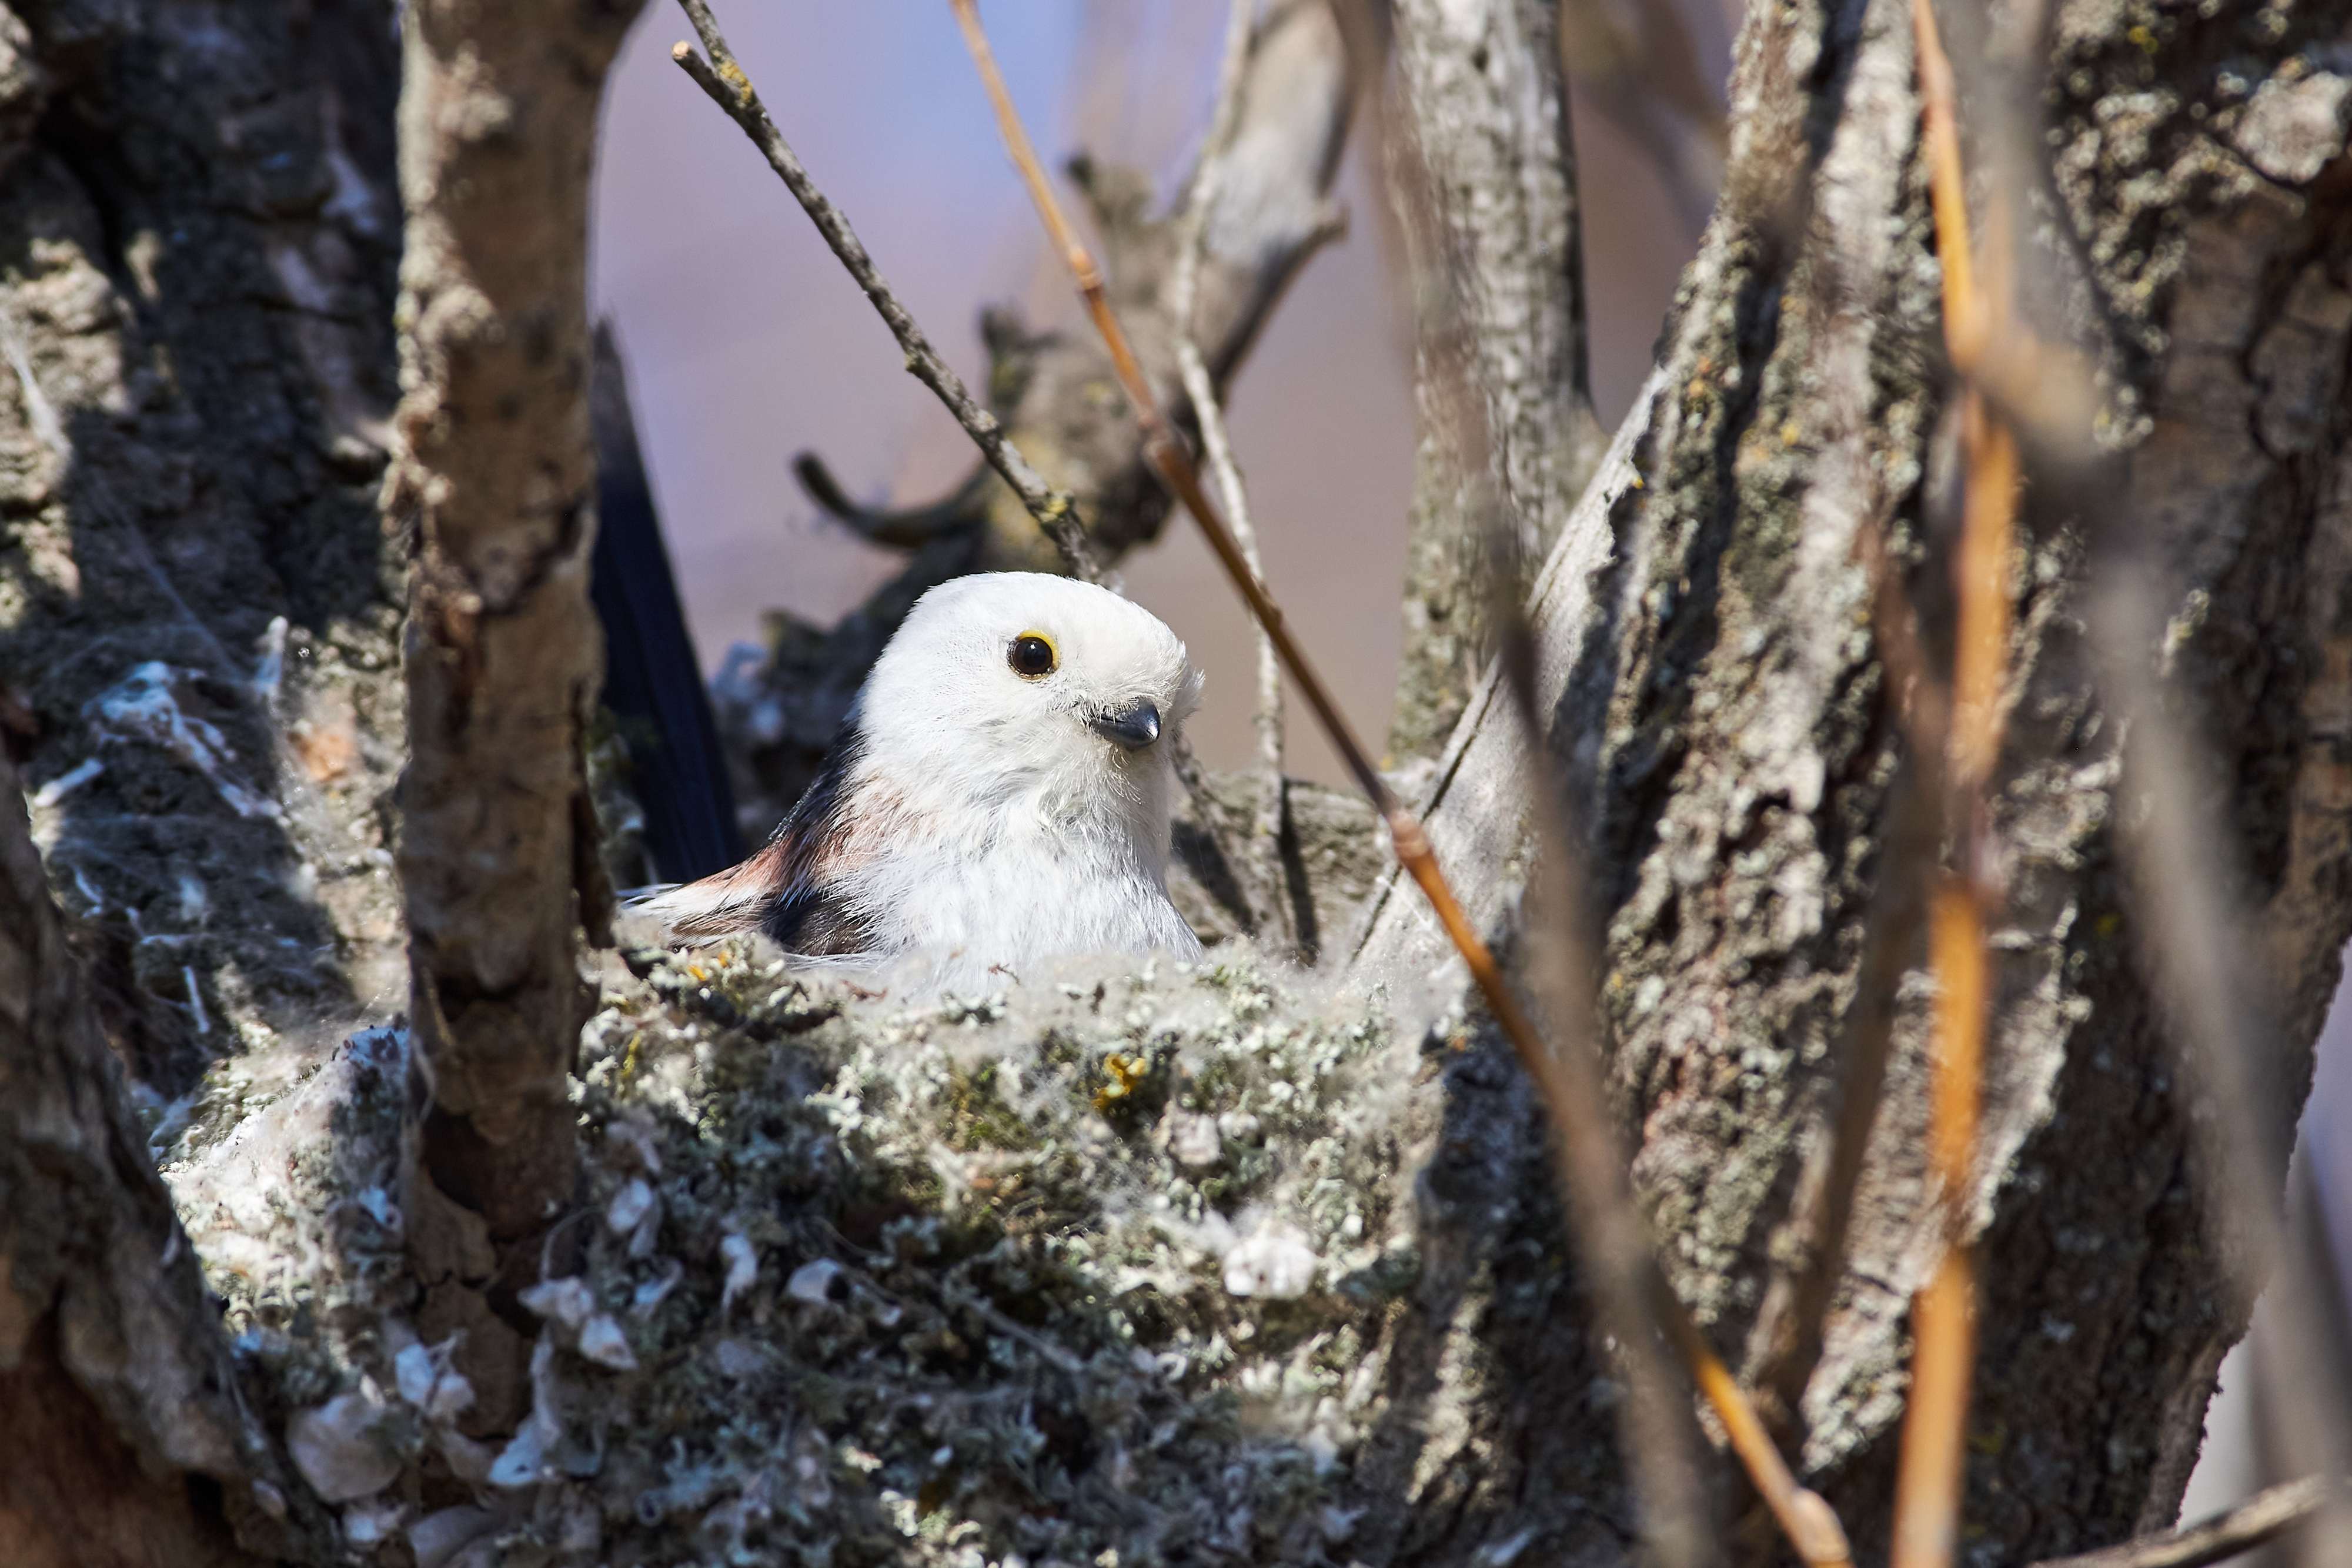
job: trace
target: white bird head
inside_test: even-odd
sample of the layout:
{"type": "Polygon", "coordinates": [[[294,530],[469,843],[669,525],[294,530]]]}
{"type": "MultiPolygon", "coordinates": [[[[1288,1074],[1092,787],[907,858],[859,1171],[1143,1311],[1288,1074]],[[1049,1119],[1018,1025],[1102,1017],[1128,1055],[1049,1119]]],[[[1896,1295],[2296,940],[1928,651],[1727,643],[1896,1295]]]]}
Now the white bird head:
{"type": "Polygon", "coordinates": [[[641,907],[686,940],[758,929],[801,955],[878,959],[929,953],[944,982],[971,980],[1068,953],[1170,951],[1190,956],[1199,945],[1165,894],[1173,777],[1171,753],[1202,682],[1176,635],[1150,613],[1101,588],[1041,573],[964,576],[929,591],[912,609],[873,669],[815,780],[765,849],[733,870],[658,896],[641,907]]]}
{"type": "Polygon", "coordinates": [[[1169,753],[1182,723],[1197,705],[1202,678],[1172,632],[1149,612],[1099,587],[1045,574],[1001,573],[959,578],[923,595],[878,661],[859,699],[857,722],[868,763],[902,788],[982,817],[1020,800],[1058,819],[1158,804],[1163,840],[1169,753]]]}

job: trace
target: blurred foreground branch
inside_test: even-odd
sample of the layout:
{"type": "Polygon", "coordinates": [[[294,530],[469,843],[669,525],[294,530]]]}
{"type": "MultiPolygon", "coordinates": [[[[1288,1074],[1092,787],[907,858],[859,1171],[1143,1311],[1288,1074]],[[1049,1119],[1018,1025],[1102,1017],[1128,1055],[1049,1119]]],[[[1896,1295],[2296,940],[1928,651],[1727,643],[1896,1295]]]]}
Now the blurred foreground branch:
{"type": "MultiPolygon", "coordinates": [[[[1149,460],[1195,520],[1229,578],[1266,634],[1360,789],[1385,822],[1397,862],[1416,883],[1527,1071],[1548,1083],[1556,1064],[1487,946],[1467,922],[1418,820],[1381,776],[1286,625],[1284,616],[1205,492],[1189,456],[1152,395],[1094,262],[1066,225],[993,58],[973,0],[950,0],[1004,137],[1050,237],[1061,251],[1132,402],[1149,460]]],[[[1733,1447],[1789,1541],[1810,1565],[1843,1565],[1849,1555],[1843,1529],[1822,1499],[1796,1484],[1741,1389],[1722,1367],[1667,1289],[1654,1303],[1700,1390],[1730,1433],[1733,1447]]],[[[1675,1494],[1681,1490],[1662,1468],[1661,1483],[1675,1494]]]]}
{"type": "Polygon", "coordinates": [[[2307,1524],[2331,1493],[2342,1491],[2320,1477],[2311,1477],[2271,1488],[2230,1510],[2163,1534],[2146,1537],[2109,1548],[2042,1563],[2035,1568],[2202,1568],[2237,1557],[2307,1524]]]}
{"type": "MultiPolygon", "coordinates": [[[[1974,1175],[1994,992],[1989,934],[2002,915],[2002,890],[1994,883],[1988,797],[2003,743],[2014,587],[2010,577],[2020,478],[2015,438],[1978,391],[1968,386],[1960,398],[1961,528],[1952,566],[1958,603],[1945,764],[1952,864],[1937,874],[1928,903],[1928,941],[1937,996],[1927,1162],[1943,1222],[1942,1249],[1930,1278],[1914,1295],[1911,1383],[1898,1469],[1891,1563],[1897,1568],[1946,1568],[1958,1550],[1979,1284],[1965,1199],[1974,1175]]],[[[1979,344],[2013,333],[2005,191],[1997,189],[1983,256],[1975,256],[1967,209],[1952,71],[1941,45],[1931,0],[1914,0],[1913,16],[1925,153],[1929,167],[1946,347],[1963,377],[1975,370],[1979,344]]]]}

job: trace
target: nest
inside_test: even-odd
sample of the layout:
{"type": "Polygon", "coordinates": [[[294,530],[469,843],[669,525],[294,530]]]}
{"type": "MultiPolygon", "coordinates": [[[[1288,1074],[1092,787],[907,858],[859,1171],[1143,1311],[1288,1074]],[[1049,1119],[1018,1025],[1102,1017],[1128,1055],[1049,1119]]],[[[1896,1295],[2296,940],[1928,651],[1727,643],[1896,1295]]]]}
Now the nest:
{"type": "Polygon", "coordinates": [[[519,1301],[538,1322],[526,1416],[511,1430],[480,1431],[474,1391],[409,1320],[415,1287],[401,1264],[405,1039],[392,1030],[359,1035],[274,1101],[217,1082],[178,1131],[166,1170],[229,1319],[250,1397],[265,1403],[309,1484],[337,1509],[338,1552],[383,1564],[1028,1563],[1347,1561],[1349,1463],[1381,1404],[1381,1326],[1419,1270],[1391,1204],[1401,1156],[1377,1063],[1389,1035],[1374,1005],[1321,995],[1252,959],[1036,977],[995,995],[909,1007],[737,946],[687,956],[635,951],[584,1032],[578,1080],[586,1204],[550,1239],[542,1277],[519,1301]]]}

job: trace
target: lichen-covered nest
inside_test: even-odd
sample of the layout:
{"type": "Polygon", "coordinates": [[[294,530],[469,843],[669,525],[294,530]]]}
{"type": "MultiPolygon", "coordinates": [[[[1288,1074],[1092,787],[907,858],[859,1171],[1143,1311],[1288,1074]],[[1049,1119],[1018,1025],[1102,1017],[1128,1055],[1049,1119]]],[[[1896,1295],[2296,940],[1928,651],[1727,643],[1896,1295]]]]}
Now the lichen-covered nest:
{"type": "Polygon", "coordinates": [[[407,1322],[413,1286],[398,1266],[404,1042],[387,1030],[350,1041],[304,1083],[266,1107],[222,1084],[181,1134],[168,1170],[253,1376],[309,1482],[338,1508],[345,1547],[386,1563],[1092,1563],[1346,1561],[1353,1519],[1339,1487],[1380,1391],[1366,1345],[1416,1270],[1409,1247],[1386,1244],[1398,1154],[1374,1066],[1386,1035],[1372,1008],[1297,991],[1249,960],[1035,977],[993,997],[907,1006],[734,947],[688,956],[635,952],[583,1036],[577,1093],[583,1131],[585,1206],[548,1241],[548,1276],[520,1301],[541,1323],[527,1415],[513,1434],[479,1432],[475,1394],[407,1322]]]}

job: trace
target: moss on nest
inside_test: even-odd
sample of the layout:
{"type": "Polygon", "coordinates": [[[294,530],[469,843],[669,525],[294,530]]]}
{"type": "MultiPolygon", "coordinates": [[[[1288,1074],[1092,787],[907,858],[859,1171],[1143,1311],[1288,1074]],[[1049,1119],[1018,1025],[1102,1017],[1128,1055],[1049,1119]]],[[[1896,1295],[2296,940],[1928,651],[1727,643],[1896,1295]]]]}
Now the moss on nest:
{"type": "Polygon", "coordinates": [[[377,1113],[397,1104],[398,1074],[374,1057],[279,1103],[320,1102],[270,1145],[311,1140],[269,1202],[229,1201],[228,1141],[175,1172],[175,1183],[268,1403],[370,1483],[376,1455],[397,1458],[393,1480],[341,1500],[342,1548],[385,1563],[1077,1563],[1347,1560],[1347,1465],[1379,1403],[1379,1324],[1416,1275],[1408,1249],[1382,1247],[1398,1156],[1366,1072],[1386,1033],[1368,1007],[1301,997],[1252,962],[1069,974],[987,997],[908,1007],[732,947],[690,956],[635,951],[583,1034],[577,1091],[586,1148],[585,1204],[559,1249],[574,1270],[524,1294],[543,1322],[530,1416],[512,1438],[467,1439],[437,1346],[419,1345],[383,1280],[379,1194],[397,1167],[377,1113]],[[359,1216],[334,1228],[304,1211],[359,1216]]]}
{"type": "Polygon", "coordinates": [[[1371,1388],[1350,1386],[1379,1257],[1361,1239],[1384,1227],[1356,1206],[1385,1182],[1343,1179],[1348,1071],[1381,1037],[1375,1019],[1278,1008],[1275,986],[1248,965],[1097,976],[905,1010],[799,981],[741,950],[681,958],[639,956],[645,983],[614,997],[585,1035],[583,1111],[609,1130],[593,1181],[595,1205],[632,1224],[598,1226],[582,1277],[625,1334],[635,1370],[591,1372],[602,1460],[592,1479],[612,1561],[792,1563],[1315,1560],[1347,1532],[1330,1486],[1371,1388]],[[650,1233],[625,1194],[640,1179],[658,1187],[663,1218],[650,1233]]]}

